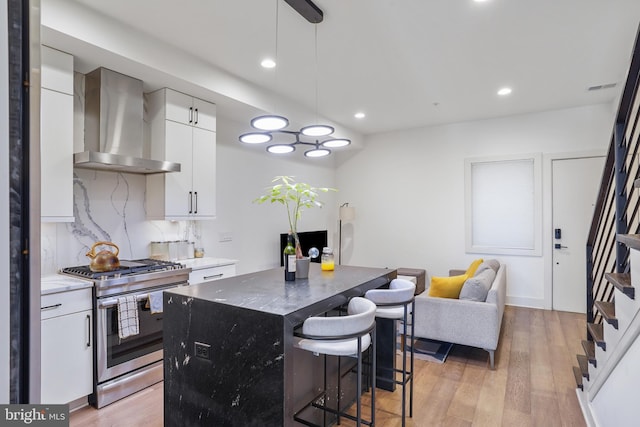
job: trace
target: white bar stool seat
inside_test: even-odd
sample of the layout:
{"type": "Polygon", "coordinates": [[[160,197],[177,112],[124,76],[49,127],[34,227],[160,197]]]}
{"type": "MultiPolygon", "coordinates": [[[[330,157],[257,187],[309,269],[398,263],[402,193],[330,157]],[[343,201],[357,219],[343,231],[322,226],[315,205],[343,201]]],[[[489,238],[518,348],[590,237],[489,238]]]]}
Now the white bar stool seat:
{"type": "MultiPolygon", "coordinates": [[[[367,299],[359,297],[353,297],[349,302],[346,316],[319,317],[309,317],[303,323],[301,332],[295,333],[294,342],[295,347],[311,352],[316,355],[344,356],[357,358],[357,376],[356,417],[340,412],[340,379],[338,379],[338,405],[337,410],[316,403],[326,392],[326,360],[325,358],[324,388],[323,392],[294,414],[294,420],[312,426],[316,425],[299,417],[300,413],[310,405],[323,410],[337,415],[339,425],[341,415],[357,422],[358,427],[363,423],[369,425],[375,424],[375,362],[375,325],[376,305],[367,299]],[[369,422],[361,419],[362,369],[362,353],[372,346],[373,367],[371,378],[372,383],[371,394],[371,417],[369,422]]],[[[322,399],[325,403],[328,399],[322,399]]]]}

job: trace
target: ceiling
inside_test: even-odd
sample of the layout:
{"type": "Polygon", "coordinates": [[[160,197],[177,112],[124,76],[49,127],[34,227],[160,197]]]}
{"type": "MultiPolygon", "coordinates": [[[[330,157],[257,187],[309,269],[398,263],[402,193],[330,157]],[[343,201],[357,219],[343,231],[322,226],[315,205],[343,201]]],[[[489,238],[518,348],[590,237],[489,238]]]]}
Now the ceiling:
{"type": "Polygon", "coordinates": [[[260,61],[267,56],[276,57],[276,0],[73,0],[79,3],[207,63],[305,108],[319,114],[351,130],[366,135],[395,130],[615,101],[620,92],[640,19],[640,0],[488,0],[482,3],[471,0],[315,0],[324,13],[324,21],[316,26],[306,21],[282,0],[278,4],[277,68],[269,70],[261,68],[260,61]],[[512,95],[499,97],[496,92],[505,85],[513,88],[512,95]],[[617,82],[614,88],[590,91],[589,87],[617,82]],[[358,110],[367,114],[364,119],[353,118],[358,110]],[[315,29],[317,33],[317,62],[316,57],[315,29]]]}

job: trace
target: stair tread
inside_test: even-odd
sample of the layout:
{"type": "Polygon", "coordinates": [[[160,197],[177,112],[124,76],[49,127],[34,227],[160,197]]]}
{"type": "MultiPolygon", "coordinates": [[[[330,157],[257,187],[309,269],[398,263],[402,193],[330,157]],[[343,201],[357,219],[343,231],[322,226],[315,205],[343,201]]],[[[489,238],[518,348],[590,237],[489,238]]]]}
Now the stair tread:
{"type": "Polygon", "coordinates": [[[582,341],[582,346],[585,352],[585,354],[590,364],[591,363],[594,367],[598,366],[595,364],[597,363],[595,353],[595,345],[593,341],[583,340],[582,341]]]}
{"type": "Polygon", "coordinates": [[[578,388],[584,391],[582,377],[583,379],[582,374],[579,367],[575,367],[574,365],[573,370],[574,376],[576,383],[577,388],[578,388]]]}
{"type": "Polygon", "coordinates": [[[611,302],[600,301],[596,301],[594,304],[604,319],[615,328],[618,329],[618,320],[615,315],[615,303],[611,302]]]}
{"type": "Polygon", "coordinates": [[[587,356],[581,354],[577,354],[579,355],[576,355],[578,363],[582,376],[588,380],[589,380],[589,377],[588,360],[587,356]]]}
{"type": "Polygon", "coordinates": [[[626,273],[606,273],[605,277],[607,281],[614,285],[614,287],[633,300],[635,297],[635,288],[631,284],[631,278],[630,274],[626,273]]]}
{"type": "Polygon", "coordinates": [[[640,249],[640,235],[638,234],[618,234],[617,237],[617,241],[624,243],[627,247],[632,248],[637,250],[640,249]]]}
{"type": "Polygon", "coordinates": [[[606,351],[606,344],[603,337],[603,325],[601,324],[587,323],[587,328],[591,336],[597,345],[606,351]]]}

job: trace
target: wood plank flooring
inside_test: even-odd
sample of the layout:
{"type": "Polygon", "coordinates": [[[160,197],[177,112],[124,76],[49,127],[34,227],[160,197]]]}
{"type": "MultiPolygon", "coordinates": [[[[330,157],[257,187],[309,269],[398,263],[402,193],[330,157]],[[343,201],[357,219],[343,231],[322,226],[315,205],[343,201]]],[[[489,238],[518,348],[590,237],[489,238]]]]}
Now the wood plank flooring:
{"type": "MultiPolygon", "coordinates": [[[[576,364],[575,354],[583,352],[580,341],[586,337],[585,315],[507,306],[505,311],[499,347],[496,352],[496,370],[488,369],[488,354],[484,350],[455,345],[444,364],[415,360],[414,417],[407,420],[407,426],[520,426],[586,426],[575,393],[575,382],[571,367],[576,364]]],[[[163,426],[163,387],[161,383],[99,410],[87,407],[74,411],[70,418],[70,426],[99,426],[163,426]]],[[[381,427],[401,426],[400,411],[401,387],[393,393],[378,390],[376,398],[376,426],[381,427]]],[[[356,425],[345,419],[343,426],[356,425]]],[[[363,413],[367,413],[368,408],[363,408],[363,413]]]]}

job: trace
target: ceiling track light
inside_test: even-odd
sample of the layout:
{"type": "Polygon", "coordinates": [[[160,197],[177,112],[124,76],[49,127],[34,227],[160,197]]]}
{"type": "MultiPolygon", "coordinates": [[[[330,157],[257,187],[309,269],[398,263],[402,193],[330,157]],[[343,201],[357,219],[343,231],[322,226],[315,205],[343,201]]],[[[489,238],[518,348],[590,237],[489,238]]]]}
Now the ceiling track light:
{"type": "Polygon", "coordinates": [[[323,21],[323,13],[321,9],[317,6],[310,0],[285,0],[289,5],[310,23],[317,24],[323,21]]]}

